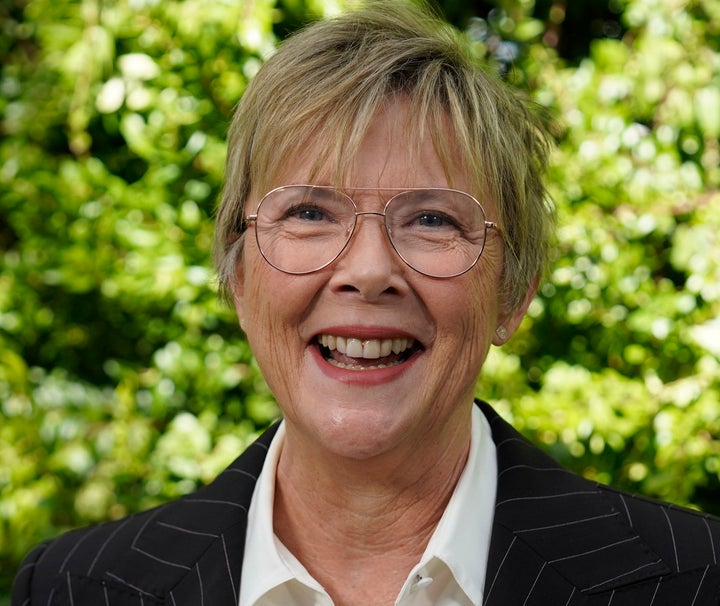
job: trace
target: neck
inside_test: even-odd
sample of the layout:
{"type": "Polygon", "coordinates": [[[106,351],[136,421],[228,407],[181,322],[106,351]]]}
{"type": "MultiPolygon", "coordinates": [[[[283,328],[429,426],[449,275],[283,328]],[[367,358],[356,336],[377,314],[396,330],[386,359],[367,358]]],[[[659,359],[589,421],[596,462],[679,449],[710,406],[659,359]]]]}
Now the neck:
{"type": "Polygon", "coordinates": [[[362,595],[362,587],[372,587],[376,604],[378,585],[385,582],[389,603],[393,602],[410,570],[420,559],[445,509],[465,465],[470,445],[470,422],[450,436],[439,436],[427,446],[405,454],[391,453],[368,460],[346,460],[306,447],[303,441],[297,439],[289,428],[278,466],[274,506],[274,529],[277,536],[327,590],[336,604],[349,604],[362,595]]]}

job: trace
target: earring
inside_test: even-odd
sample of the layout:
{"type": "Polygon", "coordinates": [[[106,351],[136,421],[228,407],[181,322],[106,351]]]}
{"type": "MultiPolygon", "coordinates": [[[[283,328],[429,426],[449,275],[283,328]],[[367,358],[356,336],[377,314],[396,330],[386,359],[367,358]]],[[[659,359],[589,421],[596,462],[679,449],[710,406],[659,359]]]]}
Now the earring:
{"type": "Polygon", "coordinates": [[[497,336],[500,340],[505,341],[508,337],[508,332],[506,328],[502,325],[501,325],[497,327],[496,331],[495,331],[497,336]]]}
{"type": "Polygon", "coordinates": [[[239,320],[239,324],[241,328],[245,333],[246,331],[246,322],[244,318],[242,318],[239,320]]]}

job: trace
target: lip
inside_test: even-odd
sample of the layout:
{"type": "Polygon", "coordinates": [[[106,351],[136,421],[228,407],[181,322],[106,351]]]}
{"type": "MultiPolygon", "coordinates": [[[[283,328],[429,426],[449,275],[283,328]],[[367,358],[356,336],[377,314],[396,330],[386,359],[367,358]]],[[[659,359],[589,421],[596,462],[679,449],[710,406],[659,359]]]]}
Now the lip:
{"type": "Polygon", "coordinates": [[[412,368],[417,360],[424,354],[425,347],[421,340],[415,335],[406,331],[390,327],[372,326],[330,326],[323,328],[313,335],[308,344],[311,355],[323,374],[334,380],[349,384],[362,385],[377,385],[395,380],[412,368]],[[378,339],[394,339],[403,338],[414,341],[419,346],[403,363],[383,368],[372,368],[361,370],[341,368],[329,363],[323,356],[317,344],[318,337],[324,334],[363,340],[378,339]]]}

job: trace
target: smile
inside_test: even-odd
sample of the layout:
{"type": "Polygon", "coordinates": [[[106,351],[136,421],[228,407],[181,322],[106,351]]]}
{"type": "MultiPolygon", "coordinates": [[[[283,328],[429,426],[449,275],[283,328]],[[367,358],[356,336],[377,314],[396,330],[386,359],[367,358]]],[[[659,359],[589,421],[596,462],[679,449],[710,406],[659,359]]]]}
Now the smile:
{"type": "Polygon", "coordinates": [[[415,340],[410,338],[374,339],[368,339],[350,338],[327,334],[317,336],[317,341],[324,359],[331,364],[339,368],[353,370],[368,370],[384,368],[398,365],[406,361],[418,347],[415,340]]]}

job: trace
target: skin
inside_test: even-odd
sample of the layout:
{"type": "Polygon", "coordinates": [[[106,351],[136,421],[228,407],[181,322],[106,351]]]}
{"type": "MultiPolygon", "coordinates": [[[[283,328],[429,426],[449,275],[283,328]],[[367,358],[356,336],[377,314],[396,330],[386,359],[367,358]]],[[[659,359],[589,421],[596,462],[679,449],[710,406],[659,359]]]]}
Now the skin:
{"type": "MultiPolygon", "coordinates": [[[[263,261],[254,238],[246,237],[234,294],[237,312],[261,369],[285,416],[287,437],[278,468],[274,515],[275,533],[328,591],[336,604],[393,603],[409,571],[419,559],[447,503],[465,463],[470,441],[470,417],[476,380],[491,344],[503,344],[494,332],[501,323],[510,336],[518,326],[534,293],[520,309],[507,310],[499,297],[502,262],[502,239],[490,231],[481,260],[468,272],[452,279],[433,279],[412,270],[393,251],[378,217],[361,217],[352,240],[340,258],[320,272],[299,276],[284,274],[263,261]],[[313,338],[322,333],[369,338],[414,337],[423,349],[402,365],[379,371],[337,370],[319,356],[313,338]]],[[[408,105],[393,101],[376,118],[356,154],[350,181],[356,187],[449,187],[446,175],[430,141],[424,140],[419,158],[411,159],[404,133],[408,105]]],[[[299,162],[280,175],[275,185],[307,182],[311,164],[299,162]]],[[[361,210],[381,210],[388,192],[357,192],[354,197],[361,210]]],[[[453,186],[471,192],[467,175],[455,174],[453,186]]],[[[491,221],[498,217],[493,202],[479,197],[491,221]]],[[[256,207],[258,195],[248,201],[248,208],[256,207]]]]}

